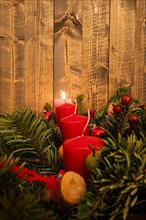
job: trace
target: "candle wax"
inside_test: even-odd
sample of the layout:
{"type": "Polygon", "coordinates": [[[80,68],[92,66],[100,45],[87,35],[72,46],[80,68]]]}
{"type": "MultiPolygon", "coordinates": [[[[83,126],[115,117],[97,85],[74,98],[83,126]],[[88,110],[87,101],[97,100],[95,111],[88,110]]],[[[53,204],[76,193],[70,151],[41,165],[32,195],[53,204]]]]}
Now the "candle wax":
{"type": "Polygon", "coordinates": [[[75,105],[74,104],[66,103],[62,105],[57,107],[56,110],[56,122],[60,128],[60,121],[61,119],[70,115],[74,113],[75,109],[75,105]]]}
{"type": "Polygon", "coordinates": [[[67,140],[68,139],[73,138],[79,136],[83,135],[81,134],[88,135],[89,135],[89,126],[88,124],[84,132],[83,131],[87,123],[88,119],[88,117],[80,115],[74,114],[71,115],[66,117],[65,117],[61,119],[60,124],[62,126],[60,126],[62,137],[63,142],[67,140]]]}
{"type": "Polygon", "coordinates": [[[64,104],[64,103],[68,103],[72,104],[72,100],[69,98],[67,99],[55,99],[54,102],[54,109],[56,112],[56,108],[64,104]]]}
{"type": "Polygon", "coordinates": [[[78,137],[67,140],[63,143],[63,153],[64,167],[66,172],[69,171],[73,171],[81,175],[87,182],[90,175],[85,165],[85,162],[87,155],[93,151],[88,147],[88,145],[92,145],[93,146],[95,150],[97,150],[103,146],[104,146],[104,143],[102,139],[97,137],[90,136],[86,136],[82,135],[83,136],[78,136],[78,137]]]}

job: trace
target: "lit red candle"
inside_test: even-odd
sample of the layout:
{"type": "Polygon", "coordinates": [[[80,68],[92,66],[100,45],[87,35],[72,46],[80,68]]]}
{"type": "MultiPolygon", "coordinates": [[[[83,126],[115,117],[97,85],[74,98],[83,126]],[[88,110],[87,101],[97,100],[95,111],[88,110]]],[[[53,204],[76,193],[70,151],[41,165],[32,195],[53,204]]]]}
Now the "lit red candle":
{"type": "Polygon", "coordinates": [[[88,145],[92,145],[93,146],[95,150],[97,150],[103,146],[104,146],[104,143],[102,139],[97,137],[89,136],[81,135],[83,136],[78,136],[78,137],[66,140],[63,144],[63,151],[64,167],[65,171],[72,171],[76,172],[82,176],[87,182],[90,175],[85,165],[85,162],[87,155],[93,151],[88,147],[88,145]]]}
{"type": "Polygon", "coordinates": [[[61,119],[70,115],[74,113],[75,109],[76,106],[74,104],[66,103],[56,108],[56,122],[59,127],[60,127],[60,123],[61,119]]]}
{"type": "Polygon", "coordinates": [[[59,99],[55,99],[54,102],[54,109],[56,112],[56,108],[64,104],[64,103],[68,103],[72,104],[72,99],[70,98],[66,98],[66,93],[64,91],[60,91],[61,93],[61,98],[59,99]]]}
{"type": "Polygon", "coordinates": [[[84,116],[76,114],[72,114],[72,115],[65,117],[60,120],[60,126],[62,137],[63,142],[67,140],[75,137],[80,136],[83,134],[85,135],[89,135],[89,131],[88,118],[87,116],[84,116]]]}
{"type": "Polygon", "coordinates": [[[72,104],[72,100],[68,98],[69,99],[55,99],[54,102],[54,109],[56,112],[56,108],[64,104],[64,103],[68,103],[72,104]]]}

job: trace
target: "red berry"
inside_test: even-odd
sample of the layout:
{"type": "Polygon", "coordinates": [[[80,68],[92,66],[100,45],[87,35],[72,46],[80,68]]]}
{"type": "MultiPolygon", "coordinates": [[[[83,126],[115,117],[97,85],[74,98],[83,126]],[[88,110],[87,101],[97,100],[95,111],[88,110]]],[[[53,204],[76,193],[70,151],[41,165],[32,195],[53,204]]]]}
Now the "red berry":
{"type": "Polygon", "coordinates": [[[92,135],[98,137],[103,137],[105,133],[105,131],[100,127],[95,127],[92,131],[92,135]]]}
{"type": "Polygon", "coordinates": [[[132,100],[131,96],[127,95],[125,95],[121,97],[121,103],[125,105],[126,105],[130,104],[132,100]]]}
{"type": "Polygon", "coordinates": [[[134,115],[129,116],[129,119],[128,120],[130,124],[137,124],[138,122],[138,116],[133,114],[134,115]]]}
{"type": "Polygon", "coordinates": [[[123,110],[121,106],[117,104],[118,105],[113,105],[113,112],[117,114],[120,114],[123,110]]]}
{"type": "Polygon", "coordinates": [[[44,119],[49,120],[52,114],[52,110],[48,111],[44,111],[43,115],[44,119]]]}

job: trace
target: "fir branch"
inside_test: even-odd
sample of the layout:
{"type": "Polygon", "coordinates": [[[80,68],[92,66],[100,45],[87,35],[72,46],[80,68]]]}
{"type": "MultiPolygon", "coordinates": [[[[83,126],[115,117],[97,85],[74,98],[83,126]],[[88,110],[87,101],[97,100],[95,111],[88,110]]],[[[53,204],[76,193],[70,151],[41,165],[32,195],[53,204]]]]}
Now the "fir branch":
{"type": "Polygon", "coordinates": [[[146,155],[145,146],[142,140],[138,140],[134,134],[131,134],[127,140],[119,135],[118,142],[113,141],[108,143],[108,138],[106,142],[106,145],[101,152],[100,157],[97,163],[96,169],[94,170],[91,178],[92,182],[91,186],[88,190],[83,199],[79,205],[79,211],[78,215],[79,219],[82,219],[83,209],[87,208],[86,209],[86,219],[97,219],[93,216],[99,217],[104,215],[105,219],[108,215],[110,220],[114,219],[119,216],[123,216],[123,219],[126,219],[128,213],[131,213],[132,209],[142,198],[137,196],[141,193],[141,189],[145,193],[146,185],[145,162],[146,155]],[[89,193],[94,196],[89,198],[89,193]],[[96,203],[95,200],[95,194],[96,196],[96,203]]]}
{"type": "Polygon", "coordinates": [[[1,155],[5,153],[6,154],[13,154],[15,157],[18,156],[20,157],[22,161],[27,161],[27,166],[30,168],[36,169],[44,173],[44,172],[51,175],[53,174],[57,174],[59,170],[63,168],[63,163],[58,152],[58,148],[54,144],[54,140],[53,133],[58,132],[59,131],[52,129],[51,124],[47,125],[45,120],[40,116],[31,110],[27,108],[14,112],[14,113],[1,116],[0,123],[0,134],[2,142],[3,148],[0,149],[1,155]]]}

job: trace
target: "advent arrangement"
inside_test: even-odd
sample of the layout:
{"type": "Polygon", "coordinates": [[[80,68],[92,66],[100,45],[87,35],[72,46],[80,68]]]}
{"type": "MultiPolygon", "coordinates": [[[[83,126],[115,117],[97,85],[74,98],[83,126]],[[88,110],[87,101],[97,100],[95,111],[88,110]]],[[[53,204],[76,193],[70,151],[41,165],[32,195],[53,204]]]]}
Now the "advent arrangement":
{"type": "Polygon", "coordinates": [[[41,114],[39,114],[26,107],[15,111],[11,113],[4,113],[0,115],[0,215],[0,219],[4,220],[13,219],[41,219],[39,220],[56,219],[106,220],[123,219],[144,219],[146,215],[146,127],[146,114],[145,103],[142,104],[128,93],[125,88],[119,88],[114,96],[110,98],[106,105],[100,109],[82,111],[82,104],[83,96],[79,95],[74,101],[64,98],[55,100],[53,109],[49,103],[45,104],[41,114]]]}

